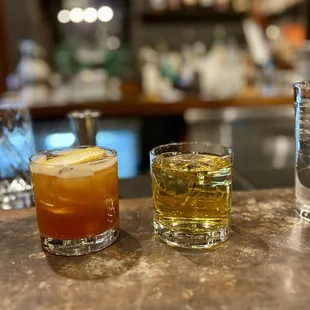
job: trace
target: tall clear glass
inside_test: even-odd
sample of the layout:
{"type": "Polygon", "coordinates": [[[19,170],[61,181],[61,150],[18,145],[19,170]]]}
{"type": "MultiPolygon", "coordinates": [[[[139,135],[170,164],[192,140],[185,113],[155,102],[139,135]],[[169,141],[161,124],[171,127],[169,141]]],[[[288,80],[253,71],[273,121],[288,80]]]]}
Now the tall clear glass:
{"type": "Polygon", "coordinates": [[[233,150],[222,146],[203,143],[177,143],[156,147],[150,153],[154,211],[154,217],[153,222],[155,235],[171,246],[186,248],[209,248],[226,241],[229,236],[232,188],[233,150]]]}
{"type": "Polygon", "coordinates": [[[31,182],[28,166],[28,159],[35,151],[31,120],[29,112],[27,108],[21,104],[17,103],[13,100],[15,102],[3,103],[0,104],[0,209],[8,210],[25,208],[33,206],[31,182]]]}
{"type": "Polygon", "coordinates": [[[305,81],[294,84],[295,108],[295,129],[296,151],[295,174],[295,186],[296,208],[299,215],[305,219],[310,220],[310,82],[305,81]]]}
{"type": "Polygon", "coordinates": [[[76,148],[48,151],[34,155],[30,159],[30,164],[37,216],[42,248],[56,255],[74,256],[86,254],[98,251],[112,244],[117,238],[119,234],[119,212],[118,189],[117,156],[116,151],[105,148],[99,148],[104,151],[96,160],[72,164],[60,164],[61,158],[73,156],[81,150],[89,150],[93,147],[80,147],[76,148]]]}
{"type": "Polygon", "coordinates": [[[309,82],[310,76],[310,41],[307,41],[305,44],[296,50],[296,71],[299,76],[300,76],[300,80],[308,80],[309,82]]]}

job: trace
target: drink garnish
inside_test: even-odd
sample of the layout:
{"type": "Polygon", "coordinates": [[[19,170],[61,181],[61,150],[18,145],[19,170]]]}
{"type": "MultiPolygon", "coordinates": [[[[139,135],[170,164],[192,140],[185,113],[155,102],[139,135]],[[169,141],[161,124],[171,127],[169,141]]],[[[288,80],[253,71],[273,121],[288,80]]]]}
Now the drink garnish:
{"type": "Polygon", "coordinates": [[[60,156],[54,157],[50,159],[45,159],[42,163],[42,161],[38,163],[45,165],[62,166],[78,165],[79,164],[89,163],[102,159],[106,156],[106,151],[97,147],[88,147],[90,148],[74,149],[73,149],[64,153],[60,154],[60,156]]]}

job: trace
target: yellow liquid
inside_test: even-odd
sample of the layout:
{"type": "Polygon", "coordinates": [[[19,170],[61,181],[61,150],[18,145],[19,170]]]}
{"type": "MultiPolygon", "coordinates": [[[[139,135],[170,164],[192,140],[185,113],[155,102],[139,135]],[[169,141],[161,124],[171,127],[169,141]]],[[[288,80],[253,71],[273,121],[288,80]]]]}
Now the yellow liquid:
{"type": "Polygon", "coordinates": [[[188,234],[203,234],[219,230],[229,226],[231,205],[232,164],[229,158],[205,154],[172,154],[167,153],[156,157],[152,163],[152,178],[154,213],[154,221],[161,226],[173,231],[188,234]]]}

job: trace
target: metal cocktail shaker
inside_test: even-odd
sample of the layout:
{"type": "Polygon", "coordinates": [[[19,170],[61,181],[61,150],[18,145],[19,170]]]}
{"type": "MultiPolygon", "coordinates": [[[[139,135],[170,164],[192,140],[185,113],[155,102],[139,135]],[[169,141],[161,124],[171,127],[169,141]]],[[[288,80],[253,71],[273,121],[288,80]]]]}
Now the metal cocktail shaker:
{"type": "Polygon", "coordinates": [[[69,117],[72,130],[74,132],[76,139],[76,144],[81,145],[96,145],[97,123],[98,119],[100,116],[100,112],[88,110],[82,111],[74,111],[69,113],[68,116],[69,117]]]}

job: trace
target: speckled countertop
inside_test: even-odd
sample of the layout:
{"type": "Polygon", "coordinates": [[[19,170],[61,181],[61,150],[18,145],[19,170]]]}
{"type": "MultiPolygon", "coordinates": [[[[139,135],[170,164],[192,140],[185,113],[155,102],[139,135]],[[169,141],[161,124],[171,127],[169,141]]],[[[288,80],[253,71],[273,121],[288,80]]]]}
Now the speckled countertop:
{"type": "Polygon", "coordinates": [[[150,199],[126,200],[121,202],[121,219],[122,231],[120,240],[108,249],[89,256],[69,258],[44,254],[40,248],[34,210],[8,211],[0,211],[0,309],[46,309],[50,310],[71,309],[147,310],[156,309],[194,310],[220,309],[224,310],[297,309],[309,309],[310,299],[310,224],[299,220],[294,214],[293,190],[289,189],[234,193],[232,221],[233,235],[230,240],[217,250],[197,252],[172,249],[153,238],[151,222],[152,216],[150,199]]]}

